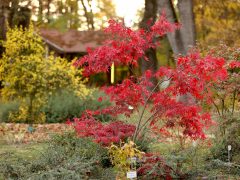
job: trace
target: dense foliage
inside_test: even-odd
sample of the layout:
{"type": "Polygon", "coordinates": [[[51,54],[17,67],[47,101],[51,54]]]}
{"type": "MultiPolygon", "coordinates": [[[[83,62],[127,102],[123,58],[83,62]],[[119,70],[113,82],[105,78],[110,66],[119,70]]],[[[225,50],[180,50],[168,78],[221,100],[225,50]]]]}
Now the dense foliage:
{"type": "MultiPolygon", "coordinates": [[[[146,71],[142,77],[132,76],[113,86],[103,88],[103,90],[110,98],[114,105],[100,110],[88,112],[81,124],[76,130],[77,133],[81,133],[87,126],[90,132],[100,128],[99,127],[89,126],[88,123],[94,124],[98,124],[92,115],[101,114],[110,114],[114,116],[122,114],[128,117],[134,112],[138,111],[139,117],[133,137],[134,142],[140,137],[143,130],[148,127],[156,134],[171,140],[177,138],[180,142],[180,147],[184,149],[184,144],[187,139],[194,140],[206,138],[206,129],[215,124],[209,113],[203,104],[210,106],[214,105],[215,89],[213,88],[228,80],[229,74],[229,68],[234,70],[239,68],[239,63],[233,59],[230,63],[226,63],[225,58],[210,53],[203,55],[197,50],[192,50],[185,56],[178,56],[176,59],[176,68],[166,67],[162,67],[156,72],[146,71]],[[149,79],[156,78],[160,81],[154,86],[149,79]],[[146,118],[143,117],[146,109],[150,109],[150,116],[146,118]]],[[[83,73],[86,76],[103,72],[107,72],[112,64],[119,65],[128,65],[132,67],[138,66],[139,59],[148,61],[144,52],[150,48],[156,48],[159,44],[154,41],[154,38],[170,33],[176,29],[178,25],[169,23],[166,19],[163,14],[158,21],[147,31],[141,29],[134,31],[120,23],[111,20],[109,27],[105,30],[111,37],[103,46],[93,50],[90,49],[88,54],[74,64],[84,68],[83,73]]],[[[158,171],[163,167],[163,173],[157,174],[154,169],[148,166],[151,170],[150,172],[154,172],[152,177],[171,177],[170,173],[171,169],[161,164],[161,158],[156,162],[160,164],[158,171]]],[[[177,166],[182,166],[179,161],[177,166]]],[[[95,134],[99,137],[102,135],[95,134]]]]}
{"type": "Polygon", "coordinates": [[[31,123],[36,122],[45,122],[45,113],[38,111],[46,101],[48,96],[63,88],[68,88],[83,96],[87,94],[88,91],[83,84],[80,77],[78,77],[79,73],[74,67],[64,59],[50,55],[49,56],[45,54],[44,45],[41,39],[34,31],[33,26],[28,29],[16,28],[8,30],[7,37],[7,41],[4,43],[5,51],[0,62],[0,80],[3,81],[3,88],[1,92],[3,99],[8,100],[15,100],[20,102],[19,111],[16,113],[10,113],[10,119],[18,121],[23,121],[31,123]]]}
{"type": "Polygon", "coordinates": [[[74,123],[68,122],[73,125],[79,137],[92,137],[95,142],[99,143],[104,146],[108,146],[112,143],[119,143],[120,141],[124,141],[128,138],[132,136],[135,130],[135,126],[133,125],[126,124],[120,121],[111,122],[107,124],[104,124],[95,120],[93,117],[89,116],[89,114],[83,114],[81,118],[74,118],[74,123]]]}
{"type": "MultiPolygon", "coordinates": [[[[219,84],[214,86],[214,96],[213,101],[214,109],[213,109],[216,115],[218,126],[215,130],[214,133],[218,138],[214,140],[213,146],[211,150],[213,157],[213,159],[217,159],[223,161],[228,161],[228,155],[226,151],[228,145],[232,145],[231,156],[231,161],[238,163],[240,162],[239,159],[240,135],[239,126],[240,126],[239,111],[240,106],[239,105],[240,93],[239,88],[240,90],[240,51],[239,47],[230,47],[223,44],[214,47],[210,47],[206,50],[209,51],[216,56],[225,58],[227,62],[228,66],[228,78],[219,84]]],[[[234,167],[231,168],[234,170],[234,167]]]]}
{"type": "Polygon", "coordinates": [[[219,43],[223,42],[230,46],[234,45],[239,46],[240,42],[238,37],[239,35],[239,28],[238,14],[240,10],[240,5],[239,1],[233,0],[225,1],[227,0],[216,0],[208,1],[206,0],[202,1],[194,0],[194,6],[195,24],[198,38],[198,42],[205,46],[214,45],[219,45],[219,43]]]}
{"type": "MultiPolygon", "coordinates": [[[[47,103],[43,106],[41,110],[43,111],[46,116],[46,122],[51,123],[56,123],[66,122],[67,119],[71,119],[79,117],[81,117],[82,113],[86,111],[87,110],[96,110],[104,108],[110,105],[110,103],[108,100],[99,102],[98,98],[104,95],[104,94],[98,91],[98,89],[94,89],[96,90],[89,90],[89,94],[83,97],[84,96],[79,96],[75,93],[73,91],[63,90],[60,91],[54,94],[49,96],[48,99],[47,103]]],[[[108,120],[112,119],[110,115],[96,115],[95,118],[103,122],[110,121],[108,120]]]]}
{"type": "MultiPolygon", "coordinates": [[[[135,137],[139,134],[143,127],[149,123],[154,130],[159,133],[169,134],[169,130],[175,127],[179,128],[183,135],[194,139],[205,137],[204,128],[208,127],[212,122],[209,114],[203,112],[201,108],[194,101],[205,101],[209,102],[211,98],[211,86],[227,78],[227,72],[224,59],[210,56],[203,57],[197,52],[192,52],[187,56],[177,58],[177,67],[173,69],[166,67],[161,68],[154,74],[148,70],[143,77],[131,77],[125,80],[120,84],[113,86],[104,88],[104,91],[110,96],[110,100],[116,104],[95,113],[111,114],[115,115],[120,114],[124,114],[128,116],[133,112],[132,108],[136,109],[140,106],[144,106],[142,113],[143,114],[146,107],[150,107],[152,114],[144,123],[141,116],[135,132],[135,137]],[[168,87],[159,91],[155,91],[157,87],[153,87],[149,79],[156,76],[159,80],[158,86],[167,79],[171,81],[168,87]],[[188,98],[188,102],[179,101],[179,96],[189,93],[191,94],[192,98],[188,98]],[[148,105],[151,101],[153,106],[148,105]]],[[[89,54],[79,60],[75,65],[84,67],[83,74],[87,76],[96,73],[108,71],[109,66],[113,63],[117,65],[122,64],[137,66],[139,58],[144,58],[144,51],[149,48],[155,48],[158,44],[152,40],[157,36],[163,36],[168,32],[174,30],[177,26],[166,21],[165,17],[161,16],[159,20],[151,27],[149,31],[140,30],[134,31],[129,28],[125,27],[121,24],[111,21],[109,26],[105,31],[115,38],[112,40],[107,41],[105,45],[94,50],[90,50],[89,54]]]]}
{"type": "Polygon", "coordinates": [[[155,179],[172,179],[172,176],[176,173],[174,173],[172,168],[166,164],[166,163],[162,157],[156,154],[148,153],[146,153],[143,157],[141,161],[140,166],[137,170],[138,174],[141,177],[138,179],[150,179],[148,180],[155,179]]]}
{"type": "Polygon", "coordinates": [[[107,151],[101,147],[97,144],[88,139],[84,138],[78,138],[72,133],[62,135],[54,136],[52,140],[49,143],[46,149],[41,152],[40,156],[33,161],[29,161],[20,159],[14,164],[8,164],[9,153],[5,158],[6,159],[0,162],[0,173],[4,173],[4,178],[9,179],[60,179],[62,180],[73,179],[100,178],[107,178],[113,179],[111,176],[115,175],[112,171],[108,171],[108,166],[106,163],[107,155],[107,151]]]}
{"type": "Polygon", "coordinates": [[[136,166],[137,159],[141,159],[144,154],[143,152],[139,151],[134,143],[135,142],[130,141],[122,145],[120,143],[120,147],[119,147],[115,145],[111,145],[109,148],[109,155],[112,163],[116,168],[119,174],[118,173],[119,178],[123,178],[124,179],[127,172],[136,168],[136,166]],[[136,159],[136,160],[132,160],[135,159],[136,159]],[[134,165],[135,167],[133,167],[134,165]]]}
{"type": "MultiPolygon", "coordinates": [[[[194,49],[184,56],[180,55],[175,57],[176,67],[161,67],[155,72],[147,71],[141,76],[133,75],[115,85],[102,88],[103,97],[93,97],[82,83],[78,70],[73,68],[66,60],[45,54],[44,47],[40,38],[34,32],[32,26],[28,29],[15,29],[9,30],[7,40],[4,45],[6,50],[0,63],[0,79],[4,84],[2,95],[4,99],[15,103],[7,105],[2,116],[29,123],[38,122],[63,122],[68,118],[68,123],[75,128],[76,136],[72,134],[57,137],[51,141],[43,155],[34,162],[24,162],[16,165],[8,164],[7,159],[0,165],[0,171],[6,178],[49,179],[74,179],[111,178],[103,172],[110,169],[112,175],[111,163],[117,169],[117,178],[123,178],[129,170],[137,170],[139,179],[165,179],[193,177],[205,171],[215,167],[225,168],[230,166],[229,172],[239,173],[238,156],[240,138],[238,110],[239,104],[239,49],[229,49],[225,46],[202,53],[194,49]],[[179,143],[180,147],[175,147],[164,156],[161,150],[161,155],[147,152],[150,148],[148,144],[144,146],[137,146],[138,144],[142,145],[146,129],[150,131],[149,138],[157,137],[158,144],[162,143],[164,147],[169,142],[179,143]],[[139,114],[135,125],[124,123],[119,117],[131,118],[134,113],[139,114]],[[199,164],[198,157],[206,152],[210,154],[203,160],[209,163],[202,168],[199,164]],[[202,143],[201,139],[206,139],[213,132],[214,144],[211,150],[209,140],[202,143]],[[218,123],[219,131],[206,130],[214,124],[218,123]],[[228,145],[232,145],[230,160],[226,149],[228,145]],[[215,116],[211,117],[210,113],[211,107],[215,107],[215,116]],[[137,157],[134,169],[130,160],[137,157]],[[157,79],[157,84],[152,84],[152,79],[157,79]],[[200,146],[203,146],[204,151],[199,153],[200,146]],[[108,119],[117,120],[106,123],[108,119]],[[221,137],[219,141],[216,137],[221,137]],[[226,161],[235,161],[232,163],[226,161]]],[[[149,61],[145,55],[146,50],[155,49],[159,46],[156,39],[181,27],[177,24],[168,23],[164,13],[155,24],[147,29],[133,30],[113,20],[109,21],[109,27],[105,29],[109,38],[101,47],[88,50],[88,54],[74,63],[75,66],[83,68],[83,75],[87,77],[96,74],[105,73],[109,71],[111,65],[119,66],[123,65],[133,68],[137,67],[140,60],[149,61]]]]}

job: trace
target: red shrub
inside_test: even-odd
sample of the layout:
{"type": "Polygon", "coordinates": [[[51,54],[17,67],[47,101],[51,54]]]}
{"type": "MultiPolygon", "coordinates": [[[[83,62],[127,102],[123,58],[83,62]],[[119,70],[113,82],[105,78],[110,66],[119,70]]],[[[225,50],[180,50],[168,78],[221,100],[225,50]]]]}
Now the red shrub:
{"type": "MultiPolygon", "coordinates": [[[[148,71],[141,77],[132,77],[123,81],[122,83],[118,85],[102,88],[110,98],[114,105],[92,113],[97,114],[108,114],[115,115],[122,114],[129,116],[135,110],[142,106],[146,109],[147,108],[151,109],[151,116],[147,119],[143,120],[141,115],[136,129],[135,138],[148,123],[155,132],[167,134],[174,128],[180,129],[183,136],[195,139],[200,138],[205,138],[204,129],[213,123],[209,114],[205,113],[199,105],[198,101],[205,101],[212,104],[212,86],[218,84],[227,78],[227,70],[225,66],[225,59],[211,56],[210,55],[203,57],[197,52],[192,52],[186,56],[178,58],[176,68],[162,67],[155,73],[148,71]],[[170,81],[169,86],[157,91],[149,81],[153,76],[160,80],[159,85],[167,79],[170,81]],[[192,98],[187,98],[187,101],[180,101],[179,96],[190,94],[192,98]]],[[[145,56],[145,51],[150,48],[156,48],[159,44],[154,39],[159,36],[162,36],[178,28],[178,25],[169,23],[163,14],[159,19],[148,31],[141,29],[135,31],[121,24],[114,21],[109,21],[109,26],[105,31],[111,35],[111,40],[106,41],[105,45],[94,50],[89,50],[88,54],[75,63],[75,65],[83,67],[84,76],[89,76],[96,73],[108,71],[113,62],[116,65],[130,65],[133,67],[137,66],[140,58],[147,60],[145,56]]],[[[103,132],[101,134],[102,139],[94,137],[98,141],[109,142],[103,132]]],[[[101,124],[97,124],[92,128],[94,132],[101,127],[106,127],[101,124]]],[[[112,141],[117,141],[119,136],[113,135],[112,141]]],[[[235,67],[239,65],[232,62],[231,66],[235,67]]]]}
{"type": "Polygon", "coordinates": [[[173,172],[172,168],[165,163],[162,157],[156,154],[148,153],[146,153],[143,158],[143,159],[140,164],[141,164],[139,168],[137,169],[138,177],[141,179],[163,179],[170,180],[172,179],[171,174],[173,172]]]}
{"type": "Polygon", "coordinates": [[[123,141],[128,138],[132,136],[135,130],[135,126],[133,125],[126,124],[120,121],[111,122],[108,124],[104,124],[95,120],[95,119],[89,116],[84,115],[80,118],[76,118],[74,119],[74,123],[70,123],[75,129],[79,137],[89,137],[93,138],[94,141],[103,145],[106,146],[110,145],[112,143],[118,143],[122,140],[123,141]]]}

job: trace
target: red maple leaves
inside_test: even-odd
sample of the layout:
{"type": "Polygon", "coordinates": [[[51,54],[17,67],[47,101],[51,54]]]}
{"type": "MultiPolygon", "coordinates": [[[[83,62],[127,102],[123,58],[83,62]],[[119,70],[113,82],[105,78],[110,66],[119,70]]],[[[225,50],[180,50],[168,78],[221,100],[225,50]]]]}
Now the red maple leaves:
{"type": "MultiPolygon", "coordinates": [[[[195,139],[198,138],[205,138],[204,129],[213,123],[209,114],[203,112],[201,108],[197,102],[203,100],[210,100],[212,96],[211,89],[212,86],[219,83],[227,78],[227,72],[224,59],[210,56],[210,55],[203,57],[197,52],[193,52],[186,56],[178,58],[176,68],[162,67],[154,74],[148,70],[142,77],[125,79],[121,84],[103,88],[103,89],[114,105],[93,113],[98,114],[108,114],[115,115],[122,114],[129,116],[135,110],[142,106],[149,109],[152,114],[149,118],[138,124],[143,125],[149,125],[155,132],[168,134],[169,130],[177,127],[182,129],[182,135],[195,139]],[[169,81],[169,85],[155,92],[149,88],[156,89],[148,80],[153,77],[158,78],[160,83],[157,85],[161,86],[161,82],[169,81]],[[179,96],[190,94],[190,102],[186,103],[179,100],[179,96]]],[[[169,23],[163,15],[159,20],[151,27],[149,31],[140,30],[134,31],[114,21],[109,21],[110,25],[105,31],[110,34],[111,40],[106,41],[105,45],[94,50],[89,50],[88,54],[75,63],[75,65],[83,67],[83,72],[85,76],[101,72],[106,72],[113,63],[116,65],[130,65],[137,66],[139,59],[145,57],[145,51],[149,48],[156,48],[157,44],[152,40],[157,36],[162,36],[169,32],[174,31],[179,25],[169,23]]],[[[120,133],[123,125],[120,122],[107,125],[103,125],[91,119],[82,120],[77,122],[76,129],[79,135],[94,137],[95,140],[107,144],[111,141],[116,143],[121,137],[120,133]],[[115,128],[110,126],[118,127],[119,132],[109,133],[108,129],[115,128]]],[[[232,63],[229,67],[238,67],[239,63],[232,63]]],[[[132,134],[133,127],[129,128],[130,134],[132,134]]],[[[137,126],[137,130],[142,129],[137,126]]],[[[124,129],[125,136],[126,138],[126,133],[124,129]]]]}
{"type": "Polygon", "coordinates": [[[101,145],[106,146],[110,145],[112,143],[118,143],[127,139],[127,138],[132,136],[135,130],[135,126],[133,125],[126,124],[120,121],[118,121],[112,122],[108,124],[104,124],[96,120],[91,116],[85,114],[80,118],[74,118],[74,122],[70,123],[74,127],[76,132],[79,137],[89,137],[93,138],[94,141],[101,144],[101,145]]]}
{"type": "Polygon", "coordinates": [[[88,49],[88,55],[85,56],[78,61],[75,62],[75,66],[84,66],[83,75],[88,76],[95,73],[106,72],[108,71],[113,62],[117,65],[122,64],[127,65],[132,64],[130,65],[137,66],[138,59],[144,57],[145,51],[146,50],[152,47],[156,47],[156,43],[152,40],[157,36],[163,36],[168,32],[172,31],[178,27],[178,25],[172,24],[168,22],[163,15],[155,25],[151,27],[151,31],[147,32],[141,29],[135,31],[125,26],[121,23],[117,23],[116,21],[112,20],[109,21],[109,27],[105,29],[105,31],[111,39],[107,40],[104,45],[94,50],[88,49]]]}

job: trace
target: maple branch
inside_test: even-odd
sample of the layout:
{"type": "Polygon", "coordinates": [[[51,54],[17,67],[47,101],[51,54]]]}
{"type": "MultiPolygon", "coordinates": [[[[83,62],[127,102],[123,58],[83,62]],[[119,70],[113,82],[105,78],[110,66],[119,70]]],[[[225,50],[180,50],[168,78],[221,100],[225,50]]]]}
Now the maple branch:
{"type": "Polygon", "coordinates": [[[233,99],[232,110],[231,114],[233,117],[235,107],[235,103],[237,91],[235,88],[233,95],[233,99]]]}
{"type": "Polygon", "coordinates": [[[225,101],[223,97],[221,100],[222,104],[222,108],[221,111],[223,117],[225,105],[225,101]]]}
{"type": "Polygon", "coordinates": [[[221,117],[221,114],[219,109],[217,105],[214,101],[213,99],[212,102],[216,109],[218,113],[219,117],[221,117]]]}
{"type": "Polygon", "coordinates": [[[136,135],[136,139],[137,137],[143,128],[146,126],[149,121],[151,121],[151,120],[158,112],[158,110],[150,116],[139,129],[136,135]]]}
{"type": "Polygon", "coordinates": [[[152,90],[150,94],[146,100],[144,104],[143,110],[142,111],[140,115],[140,116],[135,132],[133,137],[133,141],[135,141],[137,137],[138,133],[141,123],[141,122],[143,118],[143,116],[145,112],[147,104],[149,101],[151,97],[160,84],[161,84],[166,81],[170,80],[172,77],[171,75],[169,78],[158,82],[157,84],[152,90]]]}

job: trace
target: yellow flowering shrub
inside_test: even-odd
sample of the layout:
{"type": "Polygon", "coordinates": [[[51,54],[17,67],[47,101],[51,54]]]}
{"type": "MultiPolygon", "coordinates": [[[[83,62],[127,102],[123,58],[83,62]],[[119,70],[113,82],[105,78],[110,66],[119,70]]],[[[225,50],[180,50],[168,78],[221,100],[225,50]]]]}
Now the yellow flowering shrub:
{"type": "Polygon", "coordinates": [[[44,50],[45,48],[40,36],[36,34],[32,25],[30,25],[29,29],[15,28],[8,30],[6,43],[4,43],[5,51],[1,60],[0,61],[0,79],[3,83],[3,88],[1,92],[3,99],[7,101],[12,100],[16,100],[20,101],[20,105],[19,112],[10,114],[12,120],[23,121],[30,123],[40,122],[44,122],[45,119],[44,114],[39,111],[43,104],[47,102],[47,97],[52,94],[61,89],[70,89],[74,91],[79,95],[84,96],[89,93],[79,75],[82,74],[65,59],[51,55],[50,54],[47,58],[44,50]]]}
{"type": "Polygon", "coordinates": [[[132,141],[128,141],[127,143],[121,144],[119,145],[121,146],[117,146],[113,144],[110,146],[108,150],[112,164],[115,166],[118,172],[119,176],[123,178],[126,177],[126,173],[131,170],[131,158],[136,158],[141,159],[144,153],[137,149],[137,148],[134,142],[132,141]]]}

